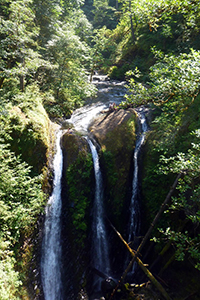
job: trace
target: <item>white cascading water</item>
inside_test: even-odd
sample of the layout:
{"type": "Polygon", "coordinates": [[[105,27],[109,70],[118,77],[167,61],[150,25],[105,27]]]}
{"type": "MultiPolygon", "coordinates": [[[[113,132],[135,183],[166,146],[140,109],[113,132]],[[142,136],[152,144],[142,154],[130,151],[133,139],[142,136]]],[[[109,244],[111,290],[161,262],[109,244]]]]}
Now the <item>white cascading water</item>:
{"type": "Polygon", "coordinates": [[[138,160],[141,148],[144,143],[145,139],[145,135],[148,130],[148,127],[146,119],[145,114],[144,108],[141,108],[137,110],[138,120],[141,127],[140,132],[136,141],[136,144],[134,152],[134,169],[132,185],[132,195],[130,205],[130,216],[128,232],[128,242],[133,242],[139,231],[140,223],[140,213],[138,199],[139,188],[138,183],[138,170],[139,172],[138,160]]]}
{"type": "Polygon", "coordinates": [[[61,268],[61,238],[60,240],[61,232],[61,224],[60,220],[62,204],[61,199],[61,180],[62,176],[63,160],[62,151],[60,145],[60,140],[62,132],[63,131],[59,131],[57,135],[56,146],[56,152],[53,163],[54,172],[53,191],[48,201],[45,212],[44,236],[43,240],[42,253],[41,267],[42,281],[44,296],[44,300],[62,300],[61,268]]]}
{"type": "MultiPolygon", "coordinates": [[[[62,131],[59,131],[57,136],[56,147],[56,153],[54,159],[54,173],[53,192],[47,204],[44,228],[44,234],[42,251],[41,270],[42,283],[45,300],[63,300],[62,289],[61,266],[61,220],[60,220],[62,204],[61,199],[61,183],[63,162],[62,151],[60,145],[60,140],[62,131]]],[[[93,236],[93,247],[92,251],[93,267],[106,275],[110,275],[110,265],[107,235],[104,222],[103,195],[102,177],[99,162],[98,154],[96,148],[91,141],[87,138],[91,151],[93,159],[96,185],[95,190],[95,199],[93,207],[93,222],[92,226],[93,236]]],[[[109,104],[115,103],[118,104],[122,101],[126,90],[124,83],[111,83],[103,79],[99,81],[94,82],[98,87],[98,97],[95,103],[91,103],[82,108],[76,110],[72,115],[71,119],[67,120],[69,123],[73,124],[75,130],[82,132],[82,134],[87,135],[87,129],[93,118],[94,118],[103,110],[109,108],[109,104]]],[[[131,213],[130,228],[130,240],[132,240],[133,235],[132,235],[134,224],[134,204],[134,196],[132,196],[131,205],[132,215],[131,213]]],[[[97,275],[94,282],[96,290],[100,290],[101,281],[97,275]]],[[[136,148],[138,153],[144,141],[140,141],[140,147],[137,142],[136,148]]],[[[143,123],[142,117],[140,118],[140,114],[138,111],[138,115],[143,123]]],[[[134,173],[139,172],[136,169],[134,173]]],[[[134,178],[138,176],[135,173],[134,178]]],[[[140,138],[144,139],[141,134],[140,138]]],[[[135,151],[134,157],[137,156],[135,151]]],[[[147,128],[142,130],[145,132],[147,128]]]]}
{"type": "MultiPolygon", "coordinates": [[[[90,147],[93,159],[95,176],[96,185],[95,190],[95,198],[93,208],[93,222],[92,226],[93,236],[92,240],[93,244],[93,267],[105,274],[110,274],[110,263],[109,258],[108,241],[104,221],[103,196],[103,192],[102,177],[99,163],[99,159],[98,154],[96,148],[90,139],[87,139],[90,147]]],[[[100,289],[100,280],[101,279],[97,278],[94,286],[98,289],[100,289]]]]}

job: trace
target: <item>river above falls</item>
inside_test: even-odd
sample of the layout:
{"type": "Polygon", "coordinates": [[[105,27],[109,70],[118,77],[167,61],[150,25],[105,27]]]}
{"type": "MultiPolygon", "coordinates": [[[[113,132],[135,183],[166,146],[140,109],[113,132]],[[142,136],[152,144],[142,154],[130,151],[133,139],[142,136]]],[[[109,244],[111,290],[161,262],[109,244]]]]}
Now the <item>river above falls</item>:
{"type": "Polygon", "coordinates": [[[85,106],[82,107],[74,111],[69,120],[65,120],[75,128],[75,130],[83,134],[83,135],[87,135],[87,130],[89,125],[102,111],[106,110],[115,103],[117,106],[121,103],[127,90],[125,86],[127,82],[123,81],[122,82],[116,81],[109,80],[107,76],[99,75],[93,77],[93,83],[97,88],[97,93],[96,97],[91,98],[87,99],[85,106]]]}

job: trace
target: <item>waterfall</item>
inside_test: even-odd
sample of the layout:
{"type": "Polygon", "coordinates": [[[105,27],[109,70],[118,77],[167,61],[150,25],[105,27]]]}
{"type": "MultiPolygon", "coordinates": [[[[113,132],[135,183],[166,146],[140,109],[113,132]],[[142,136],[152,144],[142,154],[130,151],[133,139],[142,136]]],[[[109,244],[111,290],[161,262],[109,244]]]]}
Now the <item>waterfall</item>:
{"type": "Polygon", "coordinates": [[[145,135],[148,129],[147,121],[146,120],[144,108],[141,108],[137,110],[138,120],[141,128],[136,141],[136,145],[135,147],[133,161],[134,159],[134,169],[132,185],[132,195],[130,205],[130,216],[128,232],[128,242],[132,241],[133,243],[135,238],[138,235],[140,227],[140,213],[138,199],[139,194],[138,177],[139,169],[138,160],[141,148],[144,143],[145,139],[145,135]]]}
{"type": "Polygon", "coordinates": [[[62,132],[60,130],[57,135],[56,146],[56,152],[53,163],[54,172],[53,191],[48,201],[45,212],[44,236],[43,241],[42,250],[41,271],[42,277],[42,281],[44,296],[45,300],[62,300],[61,267],[61,243],[60,239],[61,233],[61,227],[60,220],[62,203],[61,200],[61,189],[62,167],[63,162],[62,151],[60,145],[60,140],[62,132]]]}
{"type": "MultiPolygon", "coordinates": [[[[98,270],[105,274],[109,274],[110,270],[109,254],[108,247],[108,241],[104,221],[103,197],[103,192],[102,177],[99,163],[99,159],[98,154],[96,148],[89,138],[87,139],[90,147],[93,159],[96,185],[95,183],[95,198],[93,208],[93,217],[92,230],[93,234],[92,239],[93,245],[92,249],[93,267],[98,270]]],[[[98,289],[100,289],[100,281],[98,278],[94,285],[98,289]]]]}

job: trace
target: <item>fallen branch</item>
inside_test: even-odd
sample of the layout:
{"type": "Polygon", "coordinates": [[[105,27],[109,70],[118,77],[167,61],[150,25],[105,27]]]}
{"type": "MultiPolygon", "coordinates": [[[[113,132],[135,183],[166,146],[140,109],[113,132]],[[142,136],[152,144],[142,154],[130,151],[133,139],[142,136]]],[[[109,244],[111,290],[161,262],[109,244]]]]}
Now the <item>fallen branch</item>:
{"type": "MultiPolygon", "coordinates": [[[[155,225],[159,219],[161,215],[164,211],[166,207],[167,204],[171,198],[172,194],[174,191],[178,183],[178,180],[181,178],[182,174],[181,172],[180,174],[178,174],[170,190],[160,208],[160,209],[156,215],[148,230],[136,251],[126,270],[125,270],[118,283],[118,284],[111,295],[110,300],[111,300],[118,288],[125,278],[127,274],[131,268],[134,262],[137,261],[137,258],[140,252],[144,246],[150,235],[155,225]]],[[[116,230],[112,224],[111,225],[115,231],[117,231],[116,230]]]]}
{"type": "MultiPolygon", "coordinates": [[[[153,275],[145,266],[141,260],[137,257],[135,257],[135,253],[134,252],[130,247],[126,241],[125,241],[121,235],[111,223],[111,225],[112,227],[122,241],[125,245],[131,254],[135,259],[139,266],[143,271],[148,278],[149,278],[152,283],[160,292],[166,300],[170,300],[171,299],[169,295],[167,293],[163,287],[156,279],[153,275]]],[[[111,295],[111,297],[110,300],[112,297],[111,295]]]]}
{"type": "Polygon", "coordinates": [[[178,180],[181,178],[182,174],[181,172],[180,174],[178,174],[173,184],[170,189],[170,190],[160,208],[154,219],[149,228],[143,239],[138,247],[136,253],[135,251],[135,256],[133,257],[131,263],[132,261],[132,265],[133,264],[135,260],[138,256],[145,244],[149,238],[152,231],[155,225],[159,219],[161,215],[164,211],[166,207],[167,204],[171,198],[172,195],[178,183],[178,180]]]}
{"type": "MultiPolygon", "coordinates": [[[[118,282],[118,283],[115,288],[112,292],[112,293],[109,299],[110,300],[112,299],[115,293],[118,289],[120,287],[121,283],[123,283],[124,280],[127,275],[127,274],[130,270],[132,266],[132,260],[131,260],[127,268],[126,269],[118,282]]],[[[111,225],[112,227],[112,224],[111,225]]]]}
{"type": "MultiPolygon", "coordinates": [[[[161,215],[164,211],[166,207],[167,204],[171,198],[172,194],[174,191],[178,183],[178,180],[181,178],[182,174],[181,172],[180,174],[178,174],[173,184],[170,189],[170,190],[161,206],[152,223],[140,244],[135,254],[135,257],[137,257],[142,249],[144,245],[147,241],[155,225],[159,219],[161,215]]],[[[134,263],[134,260],[133,261],[134,263]]]]}

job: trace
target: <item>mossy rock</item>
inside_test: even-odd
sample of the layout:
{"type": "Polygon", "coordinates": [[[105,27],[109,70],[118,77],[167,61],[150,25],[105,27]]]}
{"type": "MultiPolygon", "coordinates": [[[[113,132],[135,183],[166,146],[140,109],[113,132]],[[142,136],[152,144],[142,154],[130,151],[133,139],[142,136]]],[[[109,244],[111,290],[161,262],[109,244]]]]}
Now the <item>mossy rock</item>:
{"type": "Polygon", "coordinates": [[[50,133],[51,123],[41,103],[36,103],[35,107],[35,111],[29,110],[25,112],[18,106],[14,106],[10,109],[9,114],[8,124],[5,125],[9,127],[11,132],[10,134],[12,139],[13,140],[9,141],[11,149],[16,155],[20,155],[22,160],[27,162],[32,168],[32,174],[36,175],[41,173],[43,168],[47,162],[47,152],[50,145],[50,133]]]}
{"type": "Polygon", "coordinates": [[[90,152],[88,144],[85,138],[78,136],[74,130],[71,134],[67,129],[61,139],[61,145],[63,152],[63,159],[64,163],[63,168],[63,191],[62,198],[63,202],[62,217],[63,239],[67,243],[63,247],[67,249],[70,243],[70,249],[68,254],[64,255],[64,264],[67,268],[69,264],[73,265],[72,276],[72,281],[74,281],[74,285],[77,286],[82,277],[90,258],[88,254],[89,248],[89,235],[91,224],[91,214],[90,216],[92,201],[94,197],[94,177],[92,156],[90,152]],[[80,261],[76,261],[78,257],[80,261]]]}
{"type": "Polygon", "coordinates": [[[108,210],[111,216],[115,216],[119,221],[119,218],[122,214],[122,212],[130,184],[133,153],[134,152],[136,136],[136,115],[133,109],[124,110],[120,109],[102,116],[96,120],[94,122],[90,127],[90,131],[93,135],[100,145],[102,150],[101,161],[104,179],[106,183],[105,192],[106,194],[108,210]]]}
{"type": "Polygon", "coordinates": [[[66,172],[66,170],[69,166],[75,162],[78,157],[79,154],[81,153],[86,156],[89,151],[87,140],[82,137],[78,135],[77,136],[75,132],[70,132],[67,130],[66,130],[63,135],[61,139],[61,145],[63,152],[64,168],[64,172],[66,172]]]}

